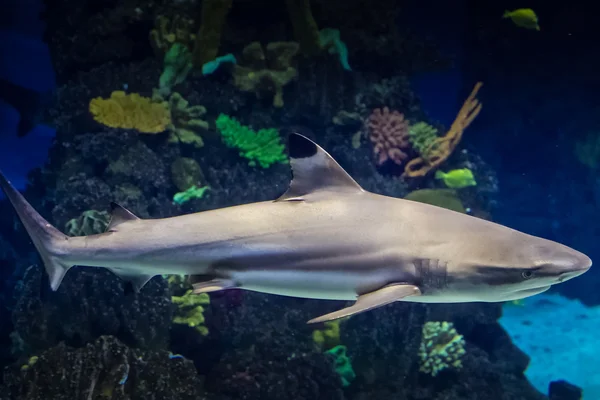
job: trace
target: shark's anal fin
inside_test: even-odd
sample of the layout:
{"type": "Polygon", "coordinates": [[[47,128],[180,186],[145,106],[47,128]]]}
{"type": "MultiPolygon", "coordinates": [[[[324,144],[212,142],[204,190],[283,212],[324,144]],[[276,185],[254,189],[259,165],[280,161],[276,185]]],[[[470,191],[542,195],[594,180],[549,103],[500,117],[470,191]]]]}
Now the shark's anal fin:
{"type": "Polygon", "coordinates": [[[292,133],[289,137],[289,153],[293,176],[289,189],[279,198],[275,201],[297,201],[305,199],[307,195],[320,191],[331,191],[348,194],[365,192],[360,186],[325,150],[309,139],[297,133],[292,133]]]}
{"type": "Polygon", "coordinates": [[[193,283],[193,293],[197,294],[214,292],[238,287],[234,281],[227,279],[222,279],[218,278],[214,279],[208,281],[193,283]]]}
{"type": "Polygon", "coordinates": [[[111,219],[109,224],[107,228],[107,232],[112,232],[116,231],[116,227],[121,224],[128,221],[139,220],[139,217],[136,216],[130,211],[118,204],[111,201],[111,219]]]}
{"type": "Polygon", "coordinates": [[[421,291],[418,287],[408,284],[392,284],[384,287],[373,292],[367,293],[359,296],[356,302],[351,306],[322,316],[308,321],[309,324],[329,321],[353,315],[374,309],[402,299],[406,297],[420,295],[421,291]]]}
{"type": "Polygon", "coordinates": [[[109,268],[109,270],[124,280],[130,282],[135,292],[138,293],[146,283],[152,279],[155,275],[138,274],[132,273],[128,271],[125,272],[119,269],[109,268]]]}

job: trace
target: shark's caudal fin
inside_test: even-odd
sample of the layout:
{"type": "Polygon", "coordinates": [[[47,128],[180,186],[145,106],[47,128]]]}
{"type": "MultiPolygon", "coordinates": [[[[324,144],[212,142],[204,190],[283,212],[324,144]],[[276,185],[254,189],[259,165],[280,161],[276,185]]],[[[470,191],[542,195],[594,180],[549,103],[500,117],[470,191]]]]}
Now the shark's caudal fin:
{"type": "Polygon", "coordinates": [[[305,200],[308,195],[321,191],[334,191],[340,193],[360,193],[365,192],[360,186],[323,148],[304,136],[297,133],[292,133],[289,137],[289,153],[293,176],[289,189],[279,198],[275,201],[294,201],[305,200]]]}
{"type": "Polygon", "coordinates": [[[9,182],[4,175],[0,171],[0,186],[10,201],[39,253],[45,265],[46,270],[49,276],[51,288],[57,290],[68,269],[73,266],[62,261],[63,256],[67,247],[69,237],[59,231],[44,219],[9,182]]]}

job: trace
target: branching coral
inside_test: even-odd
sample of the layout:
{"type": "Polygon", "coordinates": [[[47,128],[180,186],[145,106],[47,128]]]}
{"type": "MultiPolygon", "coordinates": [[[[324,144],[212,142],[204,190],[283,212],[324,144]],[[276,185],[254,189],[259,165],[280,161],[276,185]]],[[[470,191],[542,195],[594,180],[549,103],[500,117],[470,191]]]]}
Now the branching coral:
{"type": "Polygon", "coordinates": [[[191,55],[189,48],[183,44],[179,43],[174,43],[164,56],[164,68],[159,80],[159,93],[164,96],[168,96],[171,92],[173,87],[183,82],[187,77],[192,68],[191,55]]]}
{"type": "Polygon", "coordinates": [[[190,106],[188,101],[183,98],[179,93],[173,93],[170,97],[168,102],[171,115],[171,123],[167,126],[171,134],[169,142],[181,142],[193,145],[198,148],[203,147],[204,144],[201,136],[196,133],[201,130],[206,130],[210,127],[208,123],[201,118],[206,114],[206,109],[203,105],[190,106]]]}
{"type": "Polygon", "coordinates": [[[446,135],[438,138],[434,141],[423,151],[427,155],[427,159],[420,157],[413,159],[405,166],[405,170],[403,176],[410,177],[422,177],[442,164],[452,153],[461,140],[463,132],[467,128],[480,112],[482,106],[476,96],[483,83],[478,82],[462,106],[455,120],[446,135]]]}
{"type": "Polygon", "coordinates": [[[179,43],[191,49],[192,44],[195,40],[196,36],[193,31],[194,20],[176,15],[171,18],[162,15],[157,17],[155,24],[155,28],[150,31],[149,38],[152,47],[156,53],[157,57],[162,58],[170,49],[175,43],[179,43]]]}
{"type": "Polygon", "coordinates": [[[220,45],[223,28],[228,14],[232,5],[232,0],[204,0],[202,3],[201,20],[201,24],[193,50],[193,61],[195,66],[200,68],[205,64],[213,60],[218,56],[218,52],[220,45]]]}
{"type": "Polygon", "coordinates": [[[172,296],[172,303],[176,305],[177,307],[173,320],[174,323],[179,324],[186,325],[193,328],[205,337],[209,333],[208,329],[205,325],[204,310],[204,306],[210,304],[210,299],[207,293],[195,295],[192,290],[188,290],[183,296],[172,296]]]}
{"type": "Polygon", "coordinates": [[[387,161],[391,160],[400,166],[408,156],[403,150],[410,148],[409,135],[409,126],[403,115],[397,111],[390,112],[389,108],[385,107],[382,109],[375,109],[369,117],[367,121],[367,125],[370,134],[369,137],[374,146],[373,150],[377,158],[377,164],[381,165],[387,161]]]}
{"type": "Polygon", "coordinates": [[[295,37],[299,43],[303,53],[310,56],[317,54],[321,51],[321,47],[318,27],[312,14],[309,0],[286,0],[286,4],[290,19],[291,19],[295,37]]]}
{"type": "Polygon", "coordinates": [[[159,133],[165,131],[171,122],[171,118],[168,104],[163,101],[153,101],[152,99],[141,96],[137,93],[127,94],[122,91],[114,91],[109,99],[105,99],[98,97],[91,100],[89,106],[89,110],[93,115],[95,120],[105,125],[113,128],[134,129],[143,133],[159,133]]]}
{"type": "Polygon", "coordinates": [[[233,71],[235,87],[243,91],[254,92],[258,98],[262,97],[263,93],[269,93],[273,95],[273,105],[276,107],[283,107],[283,87],[298,76],[296,68],[292,66],[293,59],[298,52],[299,47],[297,42],[275,42],[267,44],[266,55],[260,42],[252,42],[244,48],[242,58],[239,65],[235,65],[233,71]]]}
{"type": "Polygon", "coordinates": [[[207,130],[209,127],[209,123],[201,119],[206,113],[206,108],[200,105],[193,106],[189,106],[189,102],[182,97],[179,93],[175,92],[167,100],[155,89],[153,94],[152,101],[165,105],[169,113],[169,122],[166,128],[170,133],[169,142],[174,143],[180,142],[194,145],[199,148],[203,146],[203,140],[196,132],[200,130],[207,130]]]}
{"type": "Polygon", "coordinates": [[[451,322],[445,322],[431,321],[424,324],[422,330],[422,338],[419,350],[420,365],[421,363],[420,371],[435,376],[444,369],[449,368],[454,368],[458,369],[462,367],[461,357],[465,354],[465,342],[462,336],[458,334],[451,322]]]}

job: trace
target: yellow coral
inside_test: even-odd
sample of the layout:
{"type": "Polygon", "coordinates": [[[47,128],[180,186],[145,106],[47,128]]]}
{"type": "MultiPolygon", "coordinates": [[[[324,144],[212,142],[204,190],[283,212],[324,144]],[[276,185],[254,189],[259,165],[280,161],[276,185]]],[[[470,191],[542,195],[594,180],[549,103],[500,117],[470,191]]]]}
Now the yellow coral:
{"type": "Polygon", "coordinates": [[[100,97],[95,98],[90,101],[89,109],[95,120],[105,125],[113,128],[134,129],[144,133],[157,133],[165,131],[171,122],[169,107],[167,102],[155,102],[136,93],[128,94],[122,91],[113,91],[109,99],[104,99],[100,97]]]}
{"type": "Polygon", "coordinates": [[[344,319],[340,319],[332,321],[328,321],[324,323],[324,329],[320,330],[314,330],[312,335],[314,343],[322,350],[327,350],[335,347],[340,345],[340,324],[344,319]]]}

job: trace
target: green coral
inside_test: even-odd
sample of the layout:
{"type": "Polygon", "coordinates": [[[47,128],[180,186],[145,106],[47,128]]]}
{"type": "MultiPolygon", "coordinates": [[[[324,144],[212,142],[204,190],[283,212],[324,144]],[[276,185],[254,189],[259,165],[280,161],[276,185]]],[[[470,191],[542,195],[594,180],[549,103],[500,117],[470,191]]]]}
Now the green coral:
{"type": "Polygon", "coordinates": [[[66,233],[70,236],[85,236],[99,234],[105,232],[110,220],[110,214],[104,211],[89,210],[84,212],[77,218],[73,218],[66,223],[65,228],[66,233]]]}
{"type": "Polygon", "coordinates": [[[426,161],[428,157],[427,151],[438,137],[438,130],[432,126],[424,122],[419,122],[409,127],[409,140],[414,149],[423,157],[426,161]]]}
{"type": "MultiPolygon", "coordinates": [[[[209,129],[209,124],[201,118],[206,114],[206,108],[201,105],[190,106],[188,101],[181,96],[181,94],[174,92],[168,99],[167,107],[169,112],[170,120],[166,128],[170,131],[169,143],[183,143],[190,144],[197,148],[201,148],[204,144],[202,138],[197,132],[201,130],[204,131],[209,129]]],[[[158,89],[154,89],[152,100],[155,102],[165,102],[165,98],[158,89]]]]}
{"type": "Polygon", "coordinates": [[[420,371],[435,376],[441,371],[447,368],[453,368],[458,369],[462,368],[461,358],[465,353],[465,342],[462,335],[459,335],[451,322],[430,321],[424,324],[422,330],[422,338],[419,350],[420,366],[420,371]]]}
{"type": "Polygon", "coordinates": [[[331,354],[334,358],[334,366],[336,373],[340,376],[343,386],[345,387],[349,386],[356,377],[356,375],[351,364],[351,360],[347,355],[347,350],[346,346],[339,345],[325,352],[327,354],[331,354]]]}
{"type": "Polygon", "coordinates": [[[337,54],[339,58],[340,63],[344,69],[348,71],[352,71],[348,61],[348,50],[346,44],[341,40],[340,36],[340,32],[338,29],[326,28],[321,30],[319,35],[321,47],[327,49],[329,54],[337,54]]]}
{"type": "Polygon", "coordinates": [[[210,304],[210,299],[207,293],[195,295],[192,290],[188,290],[183,296],[172,296],[172,303],[178,306],[172,321],[176,324],[186,325],[193,328],[202,335],[205,336],[209,333],[208,329],[205,325],[204,308],[203,306],[210,304]]]}
{"type": "Polygon", "coordinates": [[[267,168],[276,163],[280,163],[285,164],[289,162],[287,157],[284,152],[285,147],[281,142],[281,138],[277,130],[273,128],[269,129],[262,129],[256,132],[249,128],[242,125],[234,118],[224,114],[220,114],[216,121],[216,125],[222,136],[224,142],[228,147],[240,150],[240,156],[249,159],[248,165],[253,166],[259,165],[263,168],[267,168]]]}
{"type": "Polygon", "coordinates": [[[201,199],[209,188],[208,186],[198,187],[194,185],[186,190],[185,191],[176,193],[173,198],[174,203],[181,205],[190,200],[195,199],[201,199]]]}
{"type": "Polygon", "coordinates": [[[168,96],[171,92],[172,88],[178,84],[182,83],[186,78],[192,68],[191,52],[185,44],[179,43],[174,43],[167,52],[164,57],[164,69],[159,79],[159,93],[164,96],[168,96]]]}

